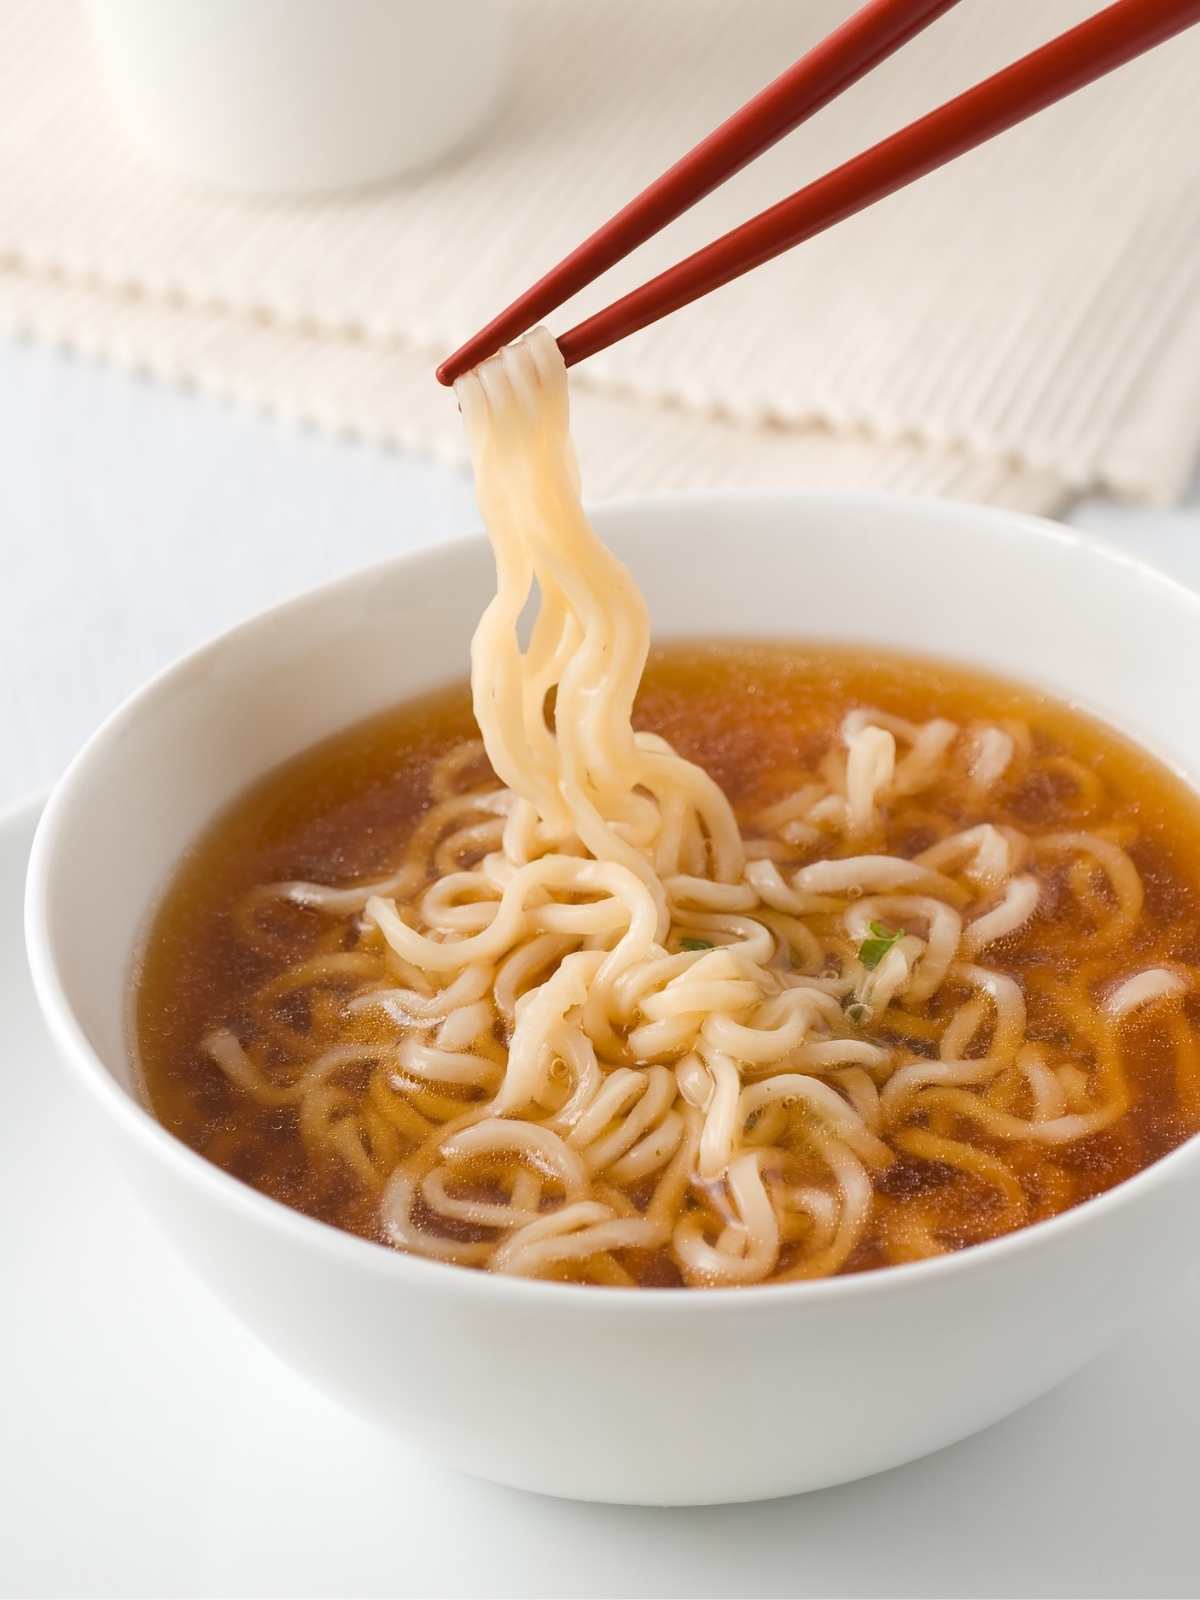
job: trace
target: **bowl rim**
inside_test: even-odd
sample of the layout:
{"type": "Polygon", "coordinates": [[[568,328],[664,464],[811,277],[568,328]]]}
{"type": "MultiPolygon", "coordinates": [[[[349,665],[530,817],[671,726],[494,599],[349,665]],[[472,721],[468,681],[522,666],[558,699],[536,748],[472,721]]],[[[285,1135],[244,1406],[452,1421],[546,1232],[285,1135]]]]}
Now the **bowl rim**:
{"type": "MultiPolygon", "coordinates": [[[[723,1293],[645,1287],[634,1293],[602,1293],[603,1286],[565,1283],[496,1274],[396,1250],[295,1210],[227,1173],[172,1134],[142,1102],[118,1083],[88,1039],[71,1005],[50,936],[48,895],[57,839],[94,756],[178,675],[223,651],[229,641],[401,569],[411,572],[487,546],[484,533],[474,532],[395,554],[320,583],[254,613],[175,658],[120,702],[89,737],[53,786],[38,821],[25,880],[25,944],[34,991],[50,1035],[74,1076],[106,1114],[154,1161],[161,1161],[227,1211],[359,1270],[395,1275],[397,1285],[455,1294],[484,1306],[497,1296],[560,1307],[583,1306],[603,1315],[722,1315],[765,1304],[779,1310],[903,1292],[916,1285],[977,1275],[1029,1251],[1049,1246],[1074,1230],[1102,1225],[1104,1217],[1158,1188],[1178,1182],[1185,1168],[1200,1166],[1200,1132],[1099,1195],[1000,1237],[935,1257],[826,1278],[736,1286],[723,1293]]],[[[943,498],[858,489],[670,490],[619,498],[586,507],[607,535],[625,524],[694,506],[735,511],[749,502],[810,511],[828,505],[890,515],[899,507],[943,523],[987,524],[1010,539],[1032,545],[1058,544],[1086,560],[1123,570],[1176,606],[1191,610],[1200,625],[1200,594],[1161,569],[1085,533],[1027,513],[943,498]]]]}

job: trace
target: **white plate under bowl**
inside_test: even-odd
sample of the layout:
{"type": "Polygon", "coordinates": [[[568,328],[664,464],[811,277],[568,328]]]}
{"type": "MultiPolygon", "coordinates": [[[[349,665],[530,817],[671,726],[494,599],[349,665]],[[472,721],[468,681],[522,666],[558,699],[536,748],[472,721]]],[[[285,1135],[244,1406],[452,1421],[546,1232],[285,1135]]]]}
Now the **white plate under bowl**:
{"type": "Polygon", "coordinates": [[[694,1595],[1194,1595],[1197,1564],[1194,1522],[1195,1441],[1200,1435],[1200,1284],[1182,1283],[1152,1322],[1057,1391],[983,1434],[910,1466],[838,1489],[762,1504],[665,1511],[544,1500],[453,1474],[338,1408],[276,1361],[232,1319],[177,1259],[126,1189],[46,1037],[31,992],[22,944],[21,891],[37,803],[0,817],[0,1059],[4,1088],[0,1126],[0,1369],[6,1377],[0,1443],[0,1593],[11,1595],[694,1595]]]}

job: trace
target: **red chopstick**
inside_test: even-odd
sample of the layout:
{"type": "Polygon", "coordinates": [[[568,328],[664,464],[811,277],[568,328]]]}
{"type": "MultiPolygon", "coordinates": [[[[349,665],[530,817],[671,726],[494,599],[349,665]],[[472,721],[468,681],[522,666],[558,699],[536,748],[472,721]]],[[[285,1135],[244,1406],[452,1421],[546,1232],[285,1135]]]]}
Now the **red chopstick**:
{"type": "Polygon", "coordinates": [[[524,332],[788,134],[960,0],[870,0],[671,167],[444,362],[437,370],[438,381],[448,384],[524,332]]]}
{"type": "MultiPolygon", "coordinates": [[[[567,365],[572,365],[730,281],[901,188],[1200,21],[1200,0],[1120,0],[738,227],[571,329],[557,340],[567,365]]],[[[611,253],[609,231],[646,198],[644,194],[438,369],[438,378],[446,383],[518,335],[597,274],[588,271],[577,283],[571,265],[585,250],[606,266],[626,252],[611,253]]],[[[693,152],[667,174],[682,191],[693,152]]],[[[881,50],[867,64],[872,65],[891,51],[881,50]]],[[[773,85],[749,105],[757,104],[777,86],[773,85]]],[[[905,37],[911,37],[919,25],[914,21],[905,37]]]]}

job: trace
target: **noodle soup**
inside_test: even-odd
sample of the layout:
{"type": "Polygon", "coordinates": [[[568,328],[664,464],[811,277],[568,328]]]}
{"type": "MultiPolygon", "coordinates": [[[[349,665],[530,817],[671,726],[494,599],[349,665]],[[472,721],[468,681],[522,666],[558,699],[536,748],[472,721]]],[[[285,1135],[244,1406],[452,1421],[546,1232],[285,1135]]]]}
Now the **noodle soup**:
{"type": "Polygon", "coordinates": [[[606,888],[541,893],[541,922],[475,973],[424,974],[396,952],[365,908],[373,896],[450,946],[490,923],[502,885],[484,882],[482,864],[500,855],[515,813],[482,753],[466,687],[410,704],[334,739],[269,776],[213,827],[180,870],[148,939],[137,998],[137,1038],[150,1102],[162,1122],[213,1162],[285,1203],[378,1241],[467,1265],[599,1283],[703,1286],[855,1272],[963,1247],[1058,1213],[1138,1171],[1200,1127],[1194,964],[1200,956],[1200,818],[1194,796],[1135,747],[1044,695],[942,664],[861,651],[707,641],[655,651],[642,681],[633,723],[703,770],[730,802],[746,857],[736,894],[685,871],[669,876],[670,929],[593,1049],[598,1083],[580,1114],[568,1032],[530,1102],[493,1115],[517,1025],[568,955],[614,948],[622,930],[606,888]],[[454,1133],[497,1123],[537,1132],[527,1145],[475,1148],[454,1133]],[[661,1004],[705,980],[707,1013],[661,1004]],[[575,907],[597,927],[551,926],[551,909],[575,907]]]}
{"type": "Polygon", "coordinates": [[[140,1044],[151,1101],[163,1120],[214,1162],[290,1204],[406,1252],[500,1274],[621,1286],[719,1287],[823,1277],[940,1255],[1049,1217],[1132,1174],[1196,1130],[1195,805],[1162,770],[1103,730],[1027,692],[912,660],[715,644],[675,649],[648,665],[650,629],[643,595],[585,517],[569,434],[565,367],[554,340],[540,328],[457,383],[498,578],[471,645],[471,689],[404,708],[269,777],[199,848],[151,932],[139,997],[140,1044]]]}

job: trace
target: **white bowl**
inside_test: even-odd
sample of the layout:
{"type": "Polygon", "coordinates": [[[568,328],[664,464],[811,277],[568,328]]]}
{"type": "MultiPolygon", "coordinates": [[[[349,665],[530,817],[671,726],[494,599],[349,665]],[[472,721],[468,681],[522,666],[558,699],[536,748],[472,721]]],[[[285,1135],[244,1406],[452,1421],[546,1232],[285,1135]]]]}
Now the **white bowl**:
{"type": "Polygon", "coordinates": [[[509,19],[505,0],[322,0],[87,0],[98,52],[113,99],[134,144],[151,160],[199,183],[248,194],[313,194],[379,183],[428,166],[459,146],[492,114],[507,72],[509,19]]]}
{"type": "MultiPolygon", "coordinates": [[[[710,1292],[618,1291],[511,1280],[400,1255],[310,1220],[240,1184],[172,1138],[140,1104],[127,1042],[131,962],[147,919],[182,852],[221,807],[268,768],[344,725],[464,672],[468,638],[493,584],[489,551],[478,539],[430,550],[340,581],[255,619],[170,668],[117,712],[76,759],[49,803],[36,838],[28,884],[27,935],[37,993],[60,1050],[90,1094],[124,1167],[170,1238],[237,1314],[289,1363],[344,1400],[466,1471],[555,1495],[633,1503],[698,1503],[770,1497],[850,1480],[928,1453],[1005,1415],[1075,1371],[1180,1274],[1191,1257],[1200,1180],[1200,1140],[1193,1140],[1120,1187],[1053,1220],[953,1256],[830,1281],[710,1292]]],[[[863,494],[706,494],[606,505],[594,520],[644,586],[659,635],[725,633],[857,641],[934,653],[1016,675],[1097,712],[1194,780],[1200,773],[1200,675],[1194,670],[1200,599],[1171,580],[1049,524],[997,511],[863,494]]]]}

